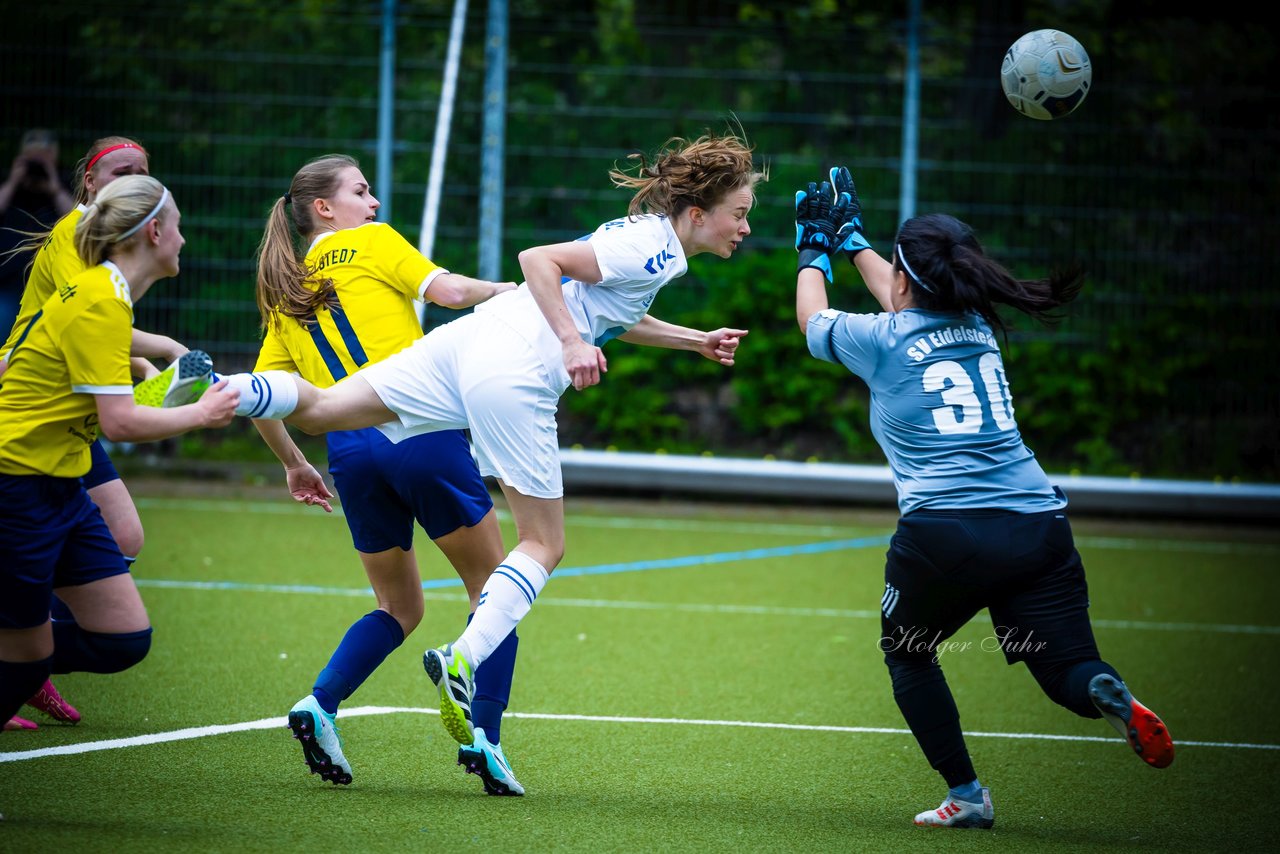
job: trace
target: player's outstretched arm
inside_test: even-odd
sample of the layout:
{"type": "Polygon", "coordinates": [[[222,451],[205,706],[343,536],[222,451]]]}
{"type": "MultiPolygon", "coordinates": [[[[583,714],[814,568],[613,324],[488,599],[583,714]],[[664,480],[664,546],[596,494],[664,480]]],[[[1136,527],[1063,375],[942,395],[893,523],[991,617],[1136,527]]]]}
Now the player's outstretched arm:
{"type": "Polygon", "coordinates": [[[802,333],[806,331],[808,320],[813,314],[829,307],[825,285],[832,280],[831,254],[837,245],[836,236],[847,215],[850,199],[846,193],[833,200],[831,185],[824,181],[820,186],[815,182],[810,182],[807,187],[795,193],[795,213],[797,264],[796,315],[802,333]]]}
{"type": "Polygon", "coordinates": [[[839,217],[840,223],[834,239],[836,247],[833,253],[843,255],[856,266],[871,294],[886,311],[892,311],[888,298],[892,282],[892,266],[875,252],[865,235],[860,201],[853,179],[847,167],[837,166],[830,169],[830,180],[837,198],[848,198],[848,203],[839,217]]]}
{"type": "Polygon", "coordinates": [[[514,282],[492,282],[473,278],[450,272],[437,275],[427,287],[425,294],[427,299],[446,308],[457,309],[468,308],[506,291],[514,290],[518,285],[514,282]]]}
{"type": "Polygon", "coordinates": [[[254,419],[253,424],[285,469],[287,487],[295,500],[305,504],[319,506],[327,512],[333,512],[329,501],[333,496],[319,472],[306,460],[305,456],[289,434],[283,422],[272,419],[254,419]]]}
{"type": "Polygon", "coordinates": [[[795,195],[795,217],[796,235],[795,246],[798,256],[797,271],[812,268],[821,271],[828,282],[832,281],[831,254],[836,247],[835,238],[848,203],[846,198],[834,199],[830,183],[809,182],[806,188],[797,191],[795,195]],[[835,205],[841,206],[839,210],[833,209],[835,205]]]}
{"type": "Polygon", "coordinates": [[[893,271],[891,263],[886,261],[871,248],[858,253],[854,260],[854,264],[858,269],[868,290],[886,312],[892,312],[893,308],[890,297],[893,279],[893,271]]]}
{"type": "Polygon", "coordinates": [[[650,315],[646,316],[630,330],[618,337],[629,343],[672,349],[688,350],[697,352],[710,360],[726,366],[733,366],[736,352],[742,338],[748,334],[748,330],[725,328],[708,331],[703,331],[681,326],[664,321],[650,315]]]}
{"type": "Polygon", "coordinates": [[[162,408],[138,405],[131,394],[94,394],[101,430],[106,439],[115,442],[148,442],[176,436],[196,429],[225,427],[234,417],[239,399],[239,393],[227,387],[227,380],[221,380],[209,388],[196,403],[170,408],[162,408]]]}
{"type": "Polygon", "coordinates": [[[135,328],[131,332],[130,353],[131,357],[139,357],[147,359],[159,358],[163,360],[166,365],[176,361],[188,352],[189,348],[170,337],[155,333],[146,332],[135,328]]]}

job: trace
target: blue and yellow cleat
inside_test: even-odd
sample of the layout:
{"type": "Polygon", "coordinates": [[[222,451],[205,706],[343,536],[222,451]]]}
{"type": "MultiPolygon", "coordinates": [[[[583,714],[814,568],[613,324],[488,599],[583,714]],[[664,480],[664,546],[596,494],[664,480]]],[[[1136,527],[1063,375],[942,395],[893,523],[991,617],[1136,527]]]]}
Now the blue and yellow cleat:
{"type": "Polygon", "coordinates": [[[464,766],[467,772],[480,776],[487,794],[497,796],[521,796],[525,794],[525,789],[515,777],[500,745],[488,742],[483,728],[475,728],[473,744],[459,747],[457,764],[464,766]]]}
{"type": "Polygon", "coordinates": [[[215,381],[212,360],[205,351],[193,350],[186,353],[158,375],[136,385],[133,392],[135,404],[161,408],[181,406],[195,402],[215,381]]]}

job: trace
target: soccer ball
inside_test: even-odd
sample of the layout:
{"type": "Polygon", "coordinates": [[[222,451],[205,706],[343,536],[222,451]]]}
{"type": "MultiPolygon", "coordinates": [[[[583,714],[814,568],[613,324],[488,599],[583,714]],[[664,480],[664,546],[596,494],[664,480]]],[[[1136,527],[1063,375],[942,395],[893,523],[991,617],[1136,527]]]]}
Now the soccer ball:
{"type": "Polygon", "coordinates": [[[1014,42],[1006,52],[1001,67],[1002,88],[1010,104],[1023,115],[1039,120],[1049,120],[1066,116],[1078,108],[1089,92],[1092,75],[1091,63],[1086,51],[1076,39],[1066,33],[1051,29],[1042,29],[1027,33],[1014,42]]]}

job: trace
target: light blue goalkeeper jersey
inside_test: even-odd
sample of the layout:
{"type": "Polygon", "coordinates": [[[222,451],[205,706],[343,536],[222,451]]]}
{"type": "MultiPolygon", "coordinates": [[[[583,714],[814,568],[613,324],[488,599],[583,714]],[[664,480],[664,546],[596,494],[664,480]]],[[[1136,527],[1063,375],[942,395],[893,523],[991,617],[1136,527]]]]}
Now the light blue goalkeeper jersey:
{"type": "Polygon", "coordinates": [[[1022,440],[1015,421],[1012,400],[997,342],[988,323],[978,314],[934,313],[912,308],[898,313],[856,314],[830,309],[811,316],[807,325],[807,343],[813,357],[843,365],[867,384],[871,393],[870,423],[873,435],[885,453],[894,478],[900,511],[904,515],[914,510],[991,508],[1030,513],[1062,508],[1066,503],[1022,440]]]}

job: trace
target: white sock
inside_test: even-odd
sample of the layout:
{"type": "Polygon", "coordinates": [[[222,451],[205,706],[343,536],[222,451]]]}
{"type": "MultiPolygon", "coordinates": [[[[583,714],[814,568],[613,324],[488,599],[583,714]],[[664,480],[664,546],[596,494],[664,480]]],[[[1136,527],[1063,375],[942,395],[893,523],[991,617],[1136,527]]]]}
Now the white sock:
{"type": "Polygon", "coordinates": [[[457,643],[464,645],[464,656],[475,670],[511,632],[522,618],[529,612],[534,601],[547,582],[548,573],[536,560],[521,551],[512,551],[495,570],[484,586],[474,616],[457,643]]]}
{"type": "Polygon", "coordinates": [[[298,402],[298,388],[292,374],[278,369],[253,373],[241,373],[215,377],[215,381],[225,378],[229,387],[241,392],[236,414],[253,418],[282,419],[294,412],[298,402]]]}

